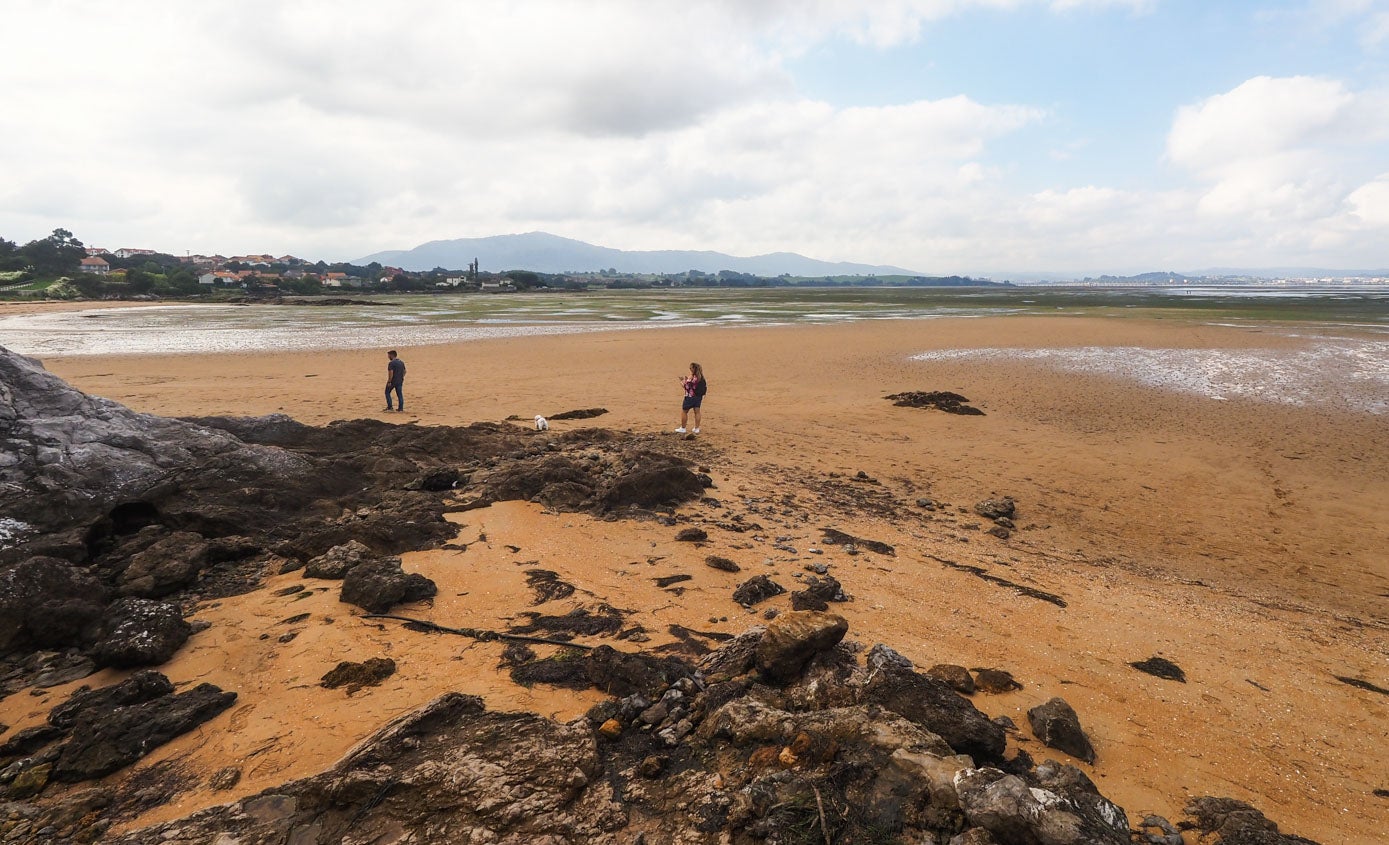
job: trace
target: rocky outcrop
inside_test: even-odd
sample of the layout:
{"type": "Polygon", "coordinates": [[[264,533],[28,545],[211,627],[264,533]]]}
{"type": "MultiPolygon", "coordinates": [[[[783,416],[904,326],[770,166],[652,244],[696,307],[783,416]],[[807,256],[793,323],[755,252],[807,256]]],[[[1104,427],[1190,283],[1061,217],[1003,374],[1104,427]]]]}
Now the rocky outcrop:
{"type": "Polygon", "coordinates": [[[24,527],[11,530],[10,546],[37,533],[65,534],[123,505],[134,505],[177,486],[195,485],[199,474],[292,477],[304,473],[309,465],[301,457],[278,450],[249,446],[226,433],[191,423],[136,413],[118,403],[81,393],[46,371],[41,363],[0,347],[0,513],[24,527]]]}
{"type": "Polygon", "coordinates": [[[83,687],[50,711],[46,725],[26,730],[0,746],[0,785],[7,784],[10,797],[24,798],[41,792],[50,781],[73,783],[102,777],[133,763],[170,740],[193,729],[230,707],[237,695],[206,683],[178,695],[163,674],[149,670],[136,673],[121,683],[95,690],[83,687]]]}
{"type": "Polygon", "coordinates": [[[1075,710],[1059,696],[1028,710],[1027,716],[1034,735],[1045,744],[1062,751],[1087,763],[1094,763],[1096,756],[1093,746],[1081,727],[1075,710]]]}
{"type": "Polygon", "coordinates": [[[909,661],[879,645],[861,666],[856,647],[829,636],[798,638],[807,652],[779,685],[766,685],[760,654],[794,628],[827,629],[810,624],[826,614],[791,613],[783,631],[752,629],[692,666],[599,649],[588,660],[619,696],[596,705],[584,718],[563,725],[529,714],[487,712],[476,698],[451,693],[388,725],[322,775],[282,785],[188,817],[109,839],[121,845],[232,841],[247,843],[369,841],[614,844],[640,842],[860,842],[892,832],[891,841],[1036,845],[1116,845],[1130,841],[1127,816],[1076,769],[1049,763],[1033,768],[1025,755],[986,766],[925,724],[953,720],[929,715],[919,698],[898,710],[884,703],[879,675],[914,676],[909,661]]]}
{"type": "Polygon", "coordinates": [[[437,595],[437,586],[433,581],[418,573],[406,573],[403,569],[399,558],[391,557],[364,562],[348,570],[343,580],[341,600],[362,608],[372,613],[386,613],[397,604],[420,601],[437,595]]]}

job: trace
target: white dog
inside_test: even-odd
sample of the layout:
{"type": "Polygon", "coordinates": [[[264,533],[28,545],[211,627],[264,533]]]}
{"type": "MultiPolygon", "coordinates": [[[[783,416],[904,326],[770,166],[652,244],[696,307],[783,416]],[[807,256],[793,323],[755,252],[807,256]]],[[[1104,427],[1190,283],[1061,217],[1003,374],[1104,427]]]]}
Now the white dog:
{"type": "Polygon", "coordinates": [[[534,419],[536,431],[546,431],[550,428],[548,420],[544,417],[540,415],[536,415],[534,419]]]}

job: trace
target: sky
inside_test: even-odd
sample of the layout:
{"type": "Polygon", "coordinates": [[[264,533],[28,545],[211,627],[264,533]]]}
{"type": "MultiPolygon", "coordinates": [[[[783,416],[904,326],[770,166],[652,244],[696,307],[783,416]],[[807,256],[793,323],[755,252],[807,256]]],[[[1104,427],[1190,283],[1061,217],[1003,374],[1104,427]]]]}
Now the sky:
{"type": "Polygon", "coordinates": [[[621,249],[708,249],[742,256],[789,250],[820,259],[895,265],[935,275],[1088,274],[1245,267],[1389,268],[1389,0],[581,0],[122,0],[3,0],[0,68],[0,237],[23,243],[62,227],[90,246],[148,248],[170,253],[283,254],[334,261],[446,239],[541,231],[621,249]]]}

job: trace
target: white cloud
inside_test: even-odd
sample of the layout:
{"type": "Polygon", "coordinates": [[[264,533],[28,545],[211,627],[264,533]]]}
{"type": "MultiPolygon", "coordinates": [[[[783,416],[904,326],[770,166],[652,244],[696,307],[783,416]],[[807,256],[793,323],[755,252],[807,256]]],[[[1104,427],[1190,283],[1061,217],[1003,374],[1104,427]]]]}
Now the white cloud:
{"type": "MultiPolygon", "coordinates": [[[[1178,111],[1168,138],[1166,162],[1183,183],[1160,192],[1079,176],[1031,174],[1027,190],[1014,186],[1016,164],[996,154],[1054,116],[1040,107],[959,94],[879,106],[837,107],[797,92],[787,59],[834,40],[905,49],[934,21],[975,8],[1145,12],[1157,5],[1141,0],[738,0],[720,2],[516,0],[361,2],[231,0],[126,2],[6,0],[6,17],[28,32],[0,52],[0,163],[0,236],[24,240],[62,226],[99,245],[348,258],[436,239],[541,229],[617,247],[714,249],[745,254],[790,250],[826,258],[895,263],[929,272],[973,272],[1012,267],[1179,267],[1211,252],[1256,259],[1273,243],[1293,251],[1340,243],[1361,249],[1384,219],[1382,142],[1389,134],[1377,96],[1334,79],[1261,77],[1178,111]]],[[[1069,173],[1106,152],[1094,140],[1063,166],[1069,173]]],[[[1041,149],[1073,154],[1065,138],[1041,149]]]]}

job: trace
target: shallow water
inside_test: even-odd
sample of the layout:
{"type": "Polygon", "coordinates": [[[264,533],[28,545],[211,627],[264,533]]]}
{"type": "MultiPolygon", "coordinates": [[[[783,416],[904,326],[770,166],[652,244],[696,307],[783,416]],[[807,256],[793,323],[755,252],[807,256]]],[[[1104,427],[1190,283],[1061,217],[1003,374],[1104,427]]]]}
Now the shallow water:
{"type": "Polygon", "coordinates": [[[822,288],[710,289],[383,296],[368,299],[373,305],[178,305],[41,313],[0,318],[0,345],[30,356],[221,354],[427,345],[491,338],[693,326],[741,327],[1029,314],[1160,316],[1264,330],[1285,337],[1307,333],[1306,346],[1299,350],[1273,349],[1210,350],[1129,348],[952,350],[924,353],[918,359],[1013,357],[1040,361],[1062,369],[1120,375],[1153,386],[1181,390],[1217,399],[1249,397],[1299,404],[1323,402],[1378,414],[1389,412],[1389,287],[1323,287],[1057,288],[822,288]]]}
{"type": "Polygon", "coordinates": [[[1389,412],[1389,341],[1329,338],[1314,339],[1303,349],[1161,349],[1134,347],[1092,347],[1037,349],[992,348],[930,351],[913,356],[914,361],[1007,359],[1037,361],[1059,370],[1122,377],[1155,387],[1183,391],[1212,399],[1251,398],[1297,405],[1328,405],[1342,409],[1380,414],[1389,412]]]}

